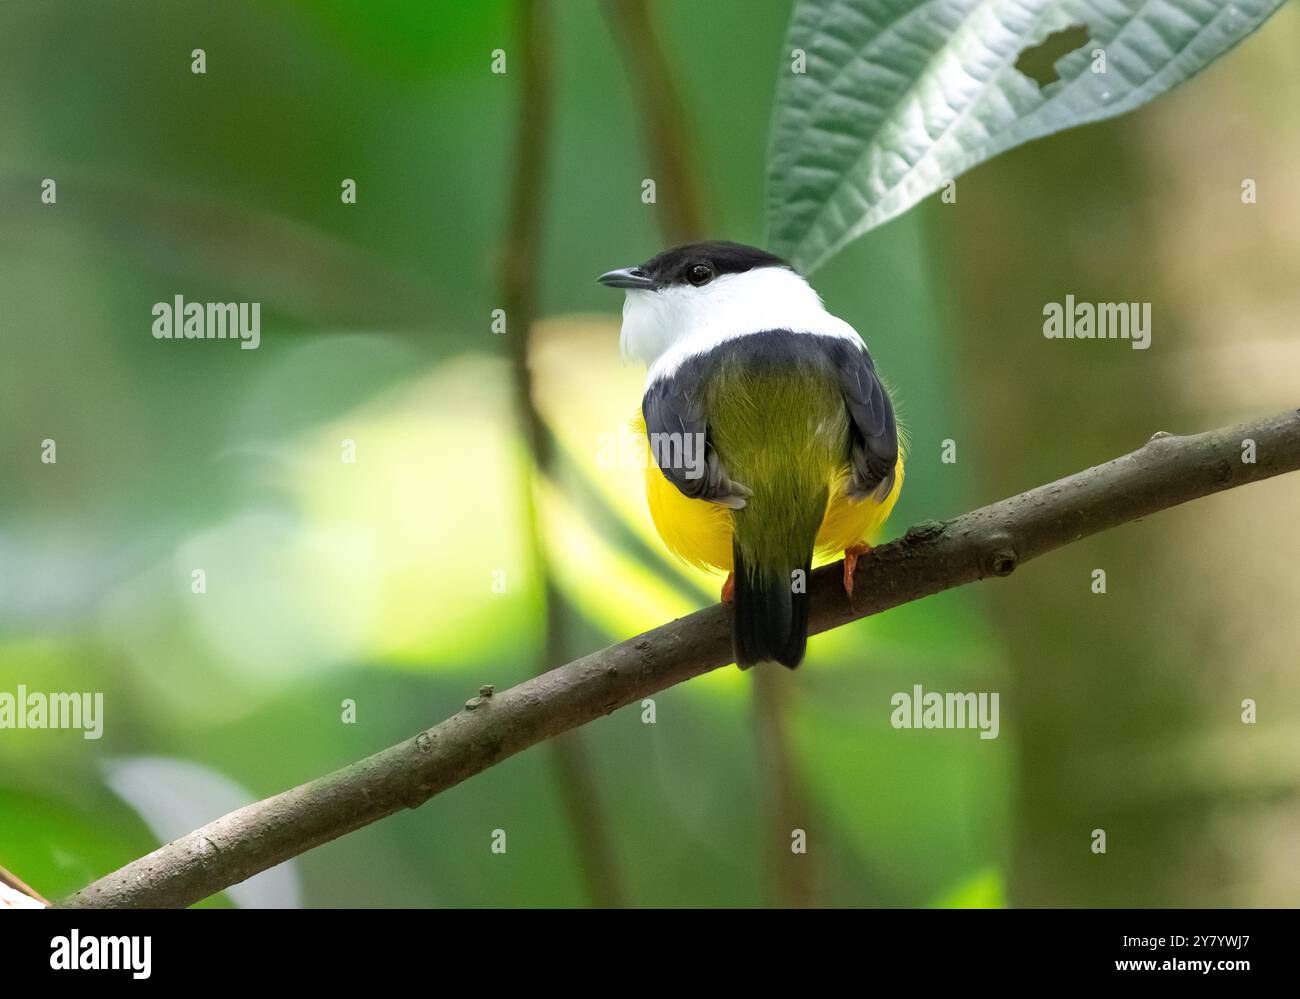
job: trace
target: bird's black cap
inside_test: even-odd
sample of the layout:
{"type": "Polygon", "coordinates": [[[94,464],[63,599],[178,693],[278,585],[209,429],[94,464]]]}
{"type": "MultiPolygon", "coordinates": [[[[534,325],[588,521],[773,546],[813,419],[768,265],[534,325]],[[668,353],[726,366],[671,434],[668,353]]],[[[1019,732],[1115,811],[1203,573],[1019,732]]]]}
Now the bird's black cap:
{"type": "Polygon", "coordinates": [[[640,266],[608,272],[600,277],[600,282],[612,287],[653,290],[676,284],[698,283],[690,280],[692,269],[702,265],[708,268],[713,276],[745,272],[760,267],[789,267],[782,258],[756,247],[725,241],[708,241],[681,245],[664,251],[640,266]]]}

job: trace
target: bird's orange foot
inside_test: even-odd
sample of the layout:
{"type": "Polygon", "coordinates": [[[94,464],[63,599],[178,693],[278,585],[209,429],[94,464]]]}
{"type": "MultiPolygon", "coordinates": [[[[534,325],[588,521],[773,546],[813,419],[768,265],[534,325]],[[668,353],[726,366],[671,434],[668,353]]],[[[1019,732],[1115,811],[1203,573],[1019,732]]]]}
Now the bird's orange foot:
{"type": "Polygon", "coordinates": [[[871,552],[872,546],[864,542],[850,546],[844,550],[843,573],[843,585],[847,596],[852,599],[854,591],[854,577],[857,564],[860,557],[871,552]]]}
{"type": "Polygon", "coordinates": [[[734,603],[734,593],[735,585],[734,572],[730,572],[721,588],[720,597],[721,602],[725,604],[730,604],[734,603]]]}

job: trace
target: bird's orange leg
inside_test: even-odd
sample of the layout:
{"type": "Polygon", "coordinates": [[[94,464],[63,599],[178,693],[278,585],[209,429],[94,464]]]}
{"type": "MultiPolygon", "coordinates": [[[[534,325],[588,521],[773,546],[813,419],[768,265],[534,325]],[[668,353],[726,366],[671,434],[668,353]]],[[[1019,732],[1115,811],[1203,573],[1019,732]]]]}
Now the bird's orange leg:
{"type": "Polygon", "coordinates": [[[725,604],[730,604],[734,603],[734,596],[735,582],[734,571],[729,573],[721,589],[720,598],[721,602],[725,604]]]}
{"type": "Polygon", "coordinates": [[[854,588],[854,577],[858,559],[872,551],[872,545],[863,542],[849,546],[844,550],[843,573],[843,585],[847,596],[852,599],[854,588]]]}

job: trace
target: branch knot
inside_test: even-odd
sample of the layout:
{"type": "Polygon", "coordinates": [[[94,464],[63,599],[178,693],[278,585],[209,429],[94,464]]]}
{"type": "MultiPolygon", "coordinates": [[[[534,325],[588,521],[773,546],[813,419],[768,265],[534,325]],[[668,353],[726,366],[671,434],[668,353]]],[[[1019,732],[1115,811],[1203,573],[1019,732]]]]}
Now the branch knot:
{"type": "Polygon", "coordinates": [[[1018,556],[1014,549],[1008,546],[996,548],[988,554],[987,569],[992,575],[1002,577],[1008,576],[1016,569],[1018,562],[1018,556]]]}

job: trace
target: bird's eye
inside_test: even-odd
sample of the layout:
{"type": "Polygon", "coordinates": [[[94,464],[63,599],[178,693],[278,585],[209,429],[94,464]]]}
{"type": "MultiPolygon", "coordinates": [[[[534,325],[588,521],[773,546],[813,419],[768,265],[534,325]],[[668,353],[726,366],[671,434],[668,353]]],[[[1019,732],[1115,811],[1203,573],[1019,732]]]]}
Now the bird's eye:
{"type": "Polygon", "coordinates": [[[708,265],[702,264],[696,264],[687,269],[686,276],[688,281],[695,286],[701,286],[709,282],[713,276],[712,270],[708,265]]]}

